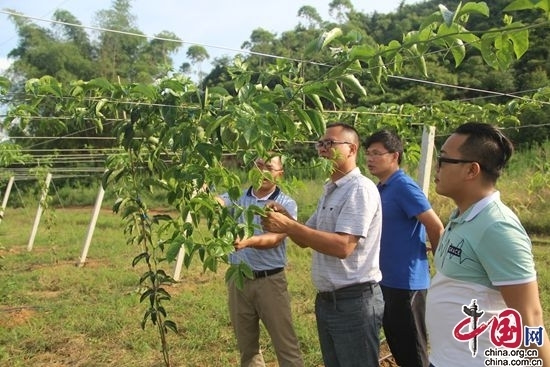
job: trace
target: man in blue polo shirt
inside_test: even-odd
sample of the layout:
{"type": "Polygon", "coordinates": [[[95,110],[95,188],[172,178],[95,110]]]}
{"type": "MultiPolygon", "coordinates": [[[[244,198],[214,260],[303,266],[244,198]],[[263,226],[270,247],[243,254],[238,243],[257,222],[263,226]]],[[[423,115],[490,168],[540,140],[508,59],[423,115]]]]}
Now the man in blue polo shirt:
{"type": "Polygon", "coordinates": [[[382,274],[381,286],[385,304],[383,322],[384,333],[393,356],[399,366],[408,367],[429,367],[425,315],[426,295],[430,280],[429,266],[427,256],[426,233],[433,249],[437,246],[443,228],[443,224],[433,210],[425,195],[417,183],[400,168],[404,151],[402,142],[398,135],[388,130],[381,130],[368,137],[364,144],[369,172],[379,179],[378,187],[382,203],[382,227],[380,257],[380,267],[382,274]]]}
{"type": "MultiPolygon", "coordinates": [[[[236,251],[230,254],[230,262],[234,264],[245,263],[253,270],[254,279],[245,279],[243,289],[238,289],[234,281],[228,281],[228,301],[231,321],[234,329],[240,354],[240,367],[256,367],[265,366],[259,343],[260,332],[259,321],[263,322],[271,338],[277,357],[279,367],[304,367],[298,340],[292,322],[290,300],[284,268],[287,263],[285,234],[262,232],[259,217],[255,215],[254,222],[257,226],[254,236],[235,240],[236,251]]],[[[297,205],[295,201],[280,190],[276,183],[284,174],[281,157],[273,156],[270,160],[256,159],[254,167],[263,173],[263,179],[258,187],[252,186],[245,190],[237,202],[232,202],[227,194],[221,195],[223,205],[247,207],[251,205],[262,207],[269,201],[275,201],[284,207],[293,217],[297,219],[297,205]]],[[[245,218],[240,218],[241,223],[245,218]]]]}

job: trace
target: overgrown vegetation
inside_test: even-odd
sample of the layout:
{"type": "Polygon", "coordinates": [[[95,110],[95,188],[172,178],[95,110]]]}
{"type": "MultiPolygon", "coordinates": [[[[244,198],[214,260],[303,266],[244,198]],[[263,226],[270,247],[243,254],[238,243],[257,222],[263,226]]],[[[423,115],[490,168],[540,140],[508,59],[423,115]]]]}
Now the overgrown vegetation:
{"type": "MultiPolygon", "coordinates": [[[[117,197],[115,209],[124,219],[123,233],[127,243],[135,245],[134,266],[147,268],[140,278],[140,301],[150,301],[142,320],[142,326],[150,321],[158,328],[165,365],[170,366],[167,332],[178,330],[162,303],[172,298],[167,288],[172,281],[165,268],[183,251],[185,267],[191,267],[193,258],[200,260],[203,270],[216,271],[225,264],[235,238],[251,234],[251,224],[237,225],[233,216],[217,204],[206,186],[213,186],[236,199],[242,186],[240,175],[224,163],[228,154],[246,166],[259,155],[264,157],[276,150],[284,151],[317,139],[328,121],[337,120],[353,124],[363,135],[383,127],[394,127],[406,141],[413,141],[426,126],[433,125],[440,134],[446,134],[457,124],[473,119],[496,124],[507,129],[520,126],[520,116],[538,116],[537,107],[546,105],[550,96],[549,87],[529,91],[530,98],[515,99],[507,104],[444,101],[425,88],[413,89],[407,103],[379,103],[368,99],[373,88],[385,89],[394,79],[419,82],[419,75],[428,83],[431,72],[439,77],[442,62],[457,68],[465,63],[467,54],[477,56],[480,65],[497,72],[493,80],[500,81],[504,72],[516,64],[529,49],[529,32],[548,26],[548,8],[544,2],[534,3],[527,0],[517,0],[506,6],[498,20],[498,29],[471,27],[474,17],[488,18],[493,10],[484,2],[459,3],[454,10],[443,6],[411,23],[411,29],[399,38],[380,41],[365,36],[366,24],[348,1],[333,1],[331,6],[341,20],[339,24],[321,22],[311,9],[303,13],[319,24],[306,44],[297,44],[307,62],[281,58],[265,64],[255,57],[238,56],[223,68],[229,78],[222,83],[198,85],[182,74],[159,73],[153,83],[139,83],[154,75],[145,69],[143,79],[134,73],[142,63],[159,64],[147,57],[158,43],[143,44],[127,38],[118,39],[108,32],[100,36],[101,48],[93,49],[82,32],[67,35],[63,47],[83,46],[116,74],[92,71],[93,78],[80,79],[62,72],[26,75],[38,50],[53,57],[67,52],[49,52],[58,42],[54,34],[15,17],[22,38],[28,41],[37,35],[42,42],[35,48],[22,41],[14,69],[29,79],[16,78],[14,84],[0,76],[0,93],[11,96],[2,101],[12,104],[3,123],[10,135],[35,137],[46,130],[87,136],[89,130],[113,139],[101,147],[102,160],[91,164],[94,168],[107,169],[101,183],[117,197]],[[133,53],[119,56],[116,61],[101,52],[108,48],[122,50],[127,43],[133,53]],[[148,198],[153,195],[161,196],[161,207],[169,213],[155,213],[148,198]],[[533,14],[520,23],[507,13],[533,14]],[[435,104],[418,105],[423,94],[435,104]],[[196,236],[204,226],[209,236],[196,236]],[[315,70],[311,74],[310,61],[315,61],[315,70]],[[126,73],[121,80],[116,73],[126,73]],[[11,89],[21,93],[8,94],[11,89]],[[127,60],[138,60],[136,65],[127,60]]],[[[112,10],[101,13],[100,23],[131,29],[128,0],[114,0],[112,10]]],[[[59,158],[56,140],[44,142],[56,152],[29,165],[16,160],[19,156],[1,157],[8,169],[17,172],[20,166],[59,169],[51,160],[59,158]]],[[[540,194],[546,183],[545,163],[540,160],[526,189],[540,194]]],[[[318,160],[307,155],[286,166],[304,171],[304,167],[318,166],[318,160]]],[[[418,144],[411,143],[407,151],[411,158],[418,158],[418,144]]],[[[536,202],[526,204],[526,210],[538,210],[536,202]]],[[[70,144],[70,152],[79,152],[83,147],[70,144]]],[[[245,216],[250,218],[256,213],[246,208],[245,216]]],[[[71,18],[67,13],[56,13],[58,17],[71,18]]],[[[202,59],[206,54],[199,52],[194,55],[202,59]]],[[[541,69],[537,75],[542,79],[545,71],[541,69]]],[[[245,276],[240,272],[230,272],[239,277],[245,276]]],[[[28,146],[37,143],[29,138],[28,146]]]]}

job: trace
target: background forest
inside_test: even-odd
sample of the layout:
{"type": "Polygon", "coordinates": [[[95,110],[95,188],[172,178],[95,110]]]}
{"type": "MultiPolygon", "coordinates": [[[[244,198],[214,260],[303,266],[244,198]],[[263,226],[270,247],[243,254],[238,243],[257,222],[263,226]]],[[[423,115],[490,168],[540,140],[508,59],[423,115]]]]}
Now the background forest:
{"type": "MultiPolygon", "coordinates": [[[[194,77],[200,89],[222,87],[235,94],[230,68],[236,59],[245,62],[249,71],[260,73],[267,68],[277,65],[278,59],[303,60],[302,76],[304,80],[314,80],[327,72],[328,67],[334,65],[334,50],[326,48],[313,55],[304,56],[312,42],[335,27],[340,27],[353,44],[385,44],[393,40],[402,40],[407,32],[420,27],[422,22],[439,7],[440,1],[426,1],[408,5],[402,3],[396,11],[388,14],[365,14],[355,10],[350,1],[334,0],[330,3],[331,20],[322,19],[315,8],[305,5],[298,12],[301,22],[279,36],[259,27],[242,43],[243,54],[209,60],[209,53],[203,46],[193,45],[186,50],[191,63],[175,66],[170,56],[176,50],[184,46],[173,32],[163,30],[151,40],[130,34],[144,35],[137,27],[130,0],[114,0],[110,9],[101,10],[96,15],[97,27],[130,33],[90,32],[76,26],[82,24],[72,14],[61,9],[56,11],[53,18],[57,23],[41,26],[26,18],[13,14],[11,19],[18,29],[19,45],[8,54],[14,61],[5,75],[11,82],[9,93],[2,95],[0,101],[5,107],[16,106],[25,100],[25,84],[28,80],[49,75],[62,83],[77,80],[90,80],[101,77],[113,83],[151,83],[167,76],[194,77]],[[208,73],[201,71],[207,61],[213,66],[208,73]]],[[[357,76],[368,93],[364,95],[350,95],[342,106],[325,106],[326,110],[334,109],[343,110],[361,106],[370,111],[383,113],[396,112],[395,108],[410,105],[427,109],[452,101],[465,102],[478,106],[505,104],[547,86],[550,66],[550,41],[547,36],[547,21],[539,11],[512,12],[515,21],[531,24],[528,49],[524,56],[505,70],[499,70],[483,61],[481,54],[472,47],[458,67],[452,60],[451,53],[435,50],[425,53],[424,66],[417,63],[405,64],[399,74],[388,75],[381,84],[368,73],[357,76]]],[[[34,136],[80,136],[85,137],[112,136],[112,129],[106,124],[100,132],[93,123],[77,120],[47,119],[43,112],[44,119],[36,119],[26,125],[4,122],[4,131],[22,147],[40,144],[41,148],[72,148],[113,146],[113,142],[94,140],[70,140],[38,141],[30,138],[34,136]]],[[[544,124],[549,108],[547,104],[522,110],[513,126],[543,125],[536,129],[522,129],[512,132],[515,144],[525,145],[540,142],[549,134],[544,124]]],[[[492,0],[486,2],[490,10],[491,17],[471,13],[468,23],[470,32],[480,34],[485,31],[502,27],[505,7],[510,0],[492,0]]],[[[449,9],[456,9],[461,2],[450,0],[443,3],[449,9]]]]}

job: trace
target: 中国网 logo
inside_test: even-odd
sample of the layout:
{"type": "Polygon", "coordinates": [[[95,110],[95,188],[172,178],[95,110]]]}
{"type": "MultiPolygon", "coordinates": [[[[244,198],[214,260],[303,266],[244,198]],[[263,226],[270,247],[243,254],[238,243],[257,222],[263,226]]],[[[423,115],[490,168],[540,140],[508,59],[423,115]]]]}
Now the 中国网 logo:
{"type": "MultiPolygon", "coordinates": [[[[471,304],[462,306],[462,313],[466,316],[454,326],[453,333],[455,339],[461,342],[468,342],[472,357],[476,357],[478,353],[478,337],[485,332],[489,332],[489,339],[495,348],[501,348],[516,349],[522,346],[528,347],[533,343],[541,347],[543,343],[543,326],[533,327],[523,326],[521,315],[517,310],[509,308],[505,309],[498,314],[493,316],[487,322],[480,322],[481,317],[484,315],[485,311],[480,308],[476,299],[472,299],[471,304]]],[[[525,352],[520,355],[516,353],[515,356],[524,357],[537,357],[536,350],[531,353],[525,354],[526,350],[521,350],[525,352]]],[[[494,357],[493,351],[483,351],[486,357],[494,357]]],[[[503,356],[502,349],[498,349],[495,355],[503,356]]],[[[506,353],[506,357],[514,356],[514,353],[506,353]]]]}

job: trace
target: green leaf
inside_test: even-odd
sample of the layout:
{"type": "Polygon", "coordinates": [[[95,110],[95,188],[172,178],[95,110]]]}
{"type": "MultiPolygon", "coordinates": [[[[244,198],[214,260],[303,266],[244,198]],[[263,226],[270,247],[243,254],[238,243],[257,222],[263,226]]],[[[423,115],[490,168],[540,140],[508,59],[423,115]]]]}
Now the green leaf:
{"type": "Polygon", "coordinates": [[[154,279],[154,273],[152,271],[148,271],[143,274],[142,275],[139,280],[139,284],[141,284],[147,280],[149,278],[154,279]]]}
{"type": "Polygon", "coordinates": [[[243,275],[247,278],[252,279],[254,278],[252,270],[246,263],[242,262],[238,265],[239,269],[239,273],[243,275]]]}
{"type": "Polygon", "coordinates": [[[149,297],[153,297],[154,295],[154,290],[152,289],[147,289],[141,294],[140,299],[140,303],[142,302],[149,297]]]}
{"type": "Polygon", "coordinates": [[[550,13],[549,15],[550,7],[550,0],[540,0],[536,5],[536,7],[541,9],[547,14],[547,18],[550,19],[550,13]]]}
{"type": "Polygon", "coordinates": [[[464,14],[468,14],[475,13],[480,14],[488,18],[490,14],[490,10],[488,5],[484,2],[466,2],[457,12],[457,16],[460,16],[464,14]]]}
{"type": "Polygon", "coordinates": [[[149,319],[151,315],[151,310],[148,310],[144,315],[144,316],[141,322],[141,327],[144,331],[148,318],[149,319]]]}
{"type": "Polygon", "coordinates": [[[380,85],[382,77],[383,72],[385,69],[385,65],[381,56],[378,56],[378,57],[371,59],[368,64],[370,73],[374,81],[379,85],[380,85]]]}
{"type": "Polygon", "coordinates": [[[401,73],[402,68],[403,64],[403,56],[399,53],[395,55],[393,63],[393,71],[398,74],[401,73]]]}
{"type": "Polygon", "coordinates": [[[88,82],[87,81],[87,86],[96,87],[101,89],[105,91],[113,90],[114,88],[113,86],[107,79],[103,78],[95,78],[97,79],[93,79],[88,82]]]}
{"type": "Polygon", "coordinates": [[[304,51],[305,56],[310,56],[313,54],[314,54],[319,51],[319,44],[318,39],[314,39],[309,42],[308,43],[305,48],[304,51]]]}
{"type": "Polygon", "coordinates": [[[313,128],[312,122],[309,115],[306,112],[306,111],[301,108],[295,108],[294,111],[298,119],[298,120],[308,131],[310,133],[312,132],[313,128]]]}
{"type": "Polygon", "coordinates": [[[226,283],[233,279],[238,271],[238,267],[235,265],[231,264],[227,269],[225,275],[225,281],[226,283]]]}
{"type": "Polygon", "coordinates": [[[427,70],[426,61],[423,55],[420,56],[416,57],[415,56],[414,61],[415,63],[422,75],[427,76],[427,70]]]}
{"type": "Polygon", "coordinates": [[[306,97],[311,100],[317,108],[321,111],[325,110],[324,109],[324,107],[320,98],[319,95],[318,95],[314,93],[308,93],[307,95],[306,93],[306,97]]]}
{"type": "Polygon", "coordinates": [[[214,163],[221,159],[221,146],[208,143],[201,142],[196,145],[196,149],[199,153],[211,167],[214,166],[214,163]]]}
{"type": "Polygon", "coordinates": [[[343,30],[337,27],[329,31],[323,33],[319,40],[319,49],[323,49],[324,48],[331,42],[338,37],[342,35],[343,35],[343,30]]]}
{"type": "Polygon", "coordinates": [[[134,267],[142,260],[146,260],[149,258],[149,254],[147,252],[143,252],[135,257],[132,262],[132,266],[134,267]]]}
{"type": "Polygon", "coordinates": [[[178,333],[177,324],[173,321],[169,320],[165,320],[164,323],[165,330],[171,330],[175,333],[177,334],[178,333]]]}
{"type": "Polygon", "coordinates": [[[168,89],[177,93],[180,93],[185,91],[184,86],[184,84],[179,81],[175,79],[166,79],[164,80],[163,80],[160,86],[161,89],[164,90],[168,89]]]}
{"type": "Polygon", "coordinates": [[[327,87],[329,87],[324,83],[318,82],[315,82],[305,85],[303,89],[305,94],[316,94],[320,97],[323,97],[332,102],[339,105],[342,102],[337,99],[335,97],[327,87]]]}
{"type": "Polygon", "coordinates": [[[286,113],[281,111],[277,116],[275,120],[277,121],[277,125],[279,126],[286,136],[292,136],[292,137],[296,135],[296,125],[290,115],[286,113]]]}
{"type": "Polygon", "coordinates": [[[99,117],[104,117],[104,116],[101,111],[101,110],[108,102],[108,100],[104,98],[100,100],[99,100],[97,104],[96,103],[95,111],[96,115],[101,116],[99,117]]]}
{"type": "Polygon", "coordinates": [[[11,86],[11,82],[6,78],[2,76],[0,76],[0,94],[3,94],[9,90],[11,86]]]}
{"type": "Polygon", "coordinates": [[[330,89],[335,95],[339,100],[344,101],[346,100],[345,95],[344,95],[342,90],[337,82],[333,80],[332,79],[329,83],[330,89]]]}
{"type": "Polygon", "coordinates": [[[367,91],[366,90],[361,84],[357,78],[352,74],[347,74],[349,75],[344,75],[338,78],[338,80],[345,84],[347,86],[353,91],[358,94],[362,96],[366,96],[367,95],[367,91]]]}
{"type": "Polygon", "coordinates": [[[453,43],[450,46],[451,52],[454,58],[455,63],[455,67],[457,67],[461,64],[465,57],[466,53],[466,49],[461,39],[454,39],[453,43]]]}
{"type": "Polygon", "coordinates": [[[375,56],[377,52],[377,50],[371,46],[367,45],[358,45],[352,47],[348,54],[350,59],[353,60],[359,60],[367,62],[375,56]]]}
{"type": "Polygon", "coordinates": [[[504,12],[523,10],[535,9],[536,8],[538,4],[534,4],[531,0],[515,0],[503,9],[504,12]]]}
{"type": "Polygon", "coordinates": [[[204,92],[202,107],[205,110],[210,102],[210,96],[208,87],[205,87],[204,92]]]}
{"type": "Polygon", "coordinates": [[[236,186],[233,186],[228,189],[228,193],[231,199],[235,201],[236,200],[240,197],[241,193],[241,191],[240,187],[236,186]]]}
{"type": "MultiPolygon", "coordinates": [[[[510,40],[511,40],[513,44],[513,48],[517,59],[521,58],[529,48],[529,32],[526,30],[510,33],[508,36],[510,40]]],[[[515,26],[517,27],[519,23],[514,23],[510,25],[511,27],[515,26]]]]}
{"type": "Polygon", "coordinates": [[[481,40],[481,45],[480,49],[482,57],[487,64],[495,69],[498,69],[498,63],[496,54],[493,48],[494,36],[492,35],[484,35],[481,40]]]}
{"type": "Polygon", "coordinates": [[[150,100],[154,100],[156,98],[157,94],[157,89],[154,85],[136,84],[132,89],[132,93],[135,94],[145,97],[150,100]]]}
{"type": "Polygon", "coordinates": [[[325,121],[323,115],[321,111],[315,110],[309,109],[311,110],[306,110],[306,112],[311,120],[314,131],[315,132],[317,136],[322,136],[322,135],[326,129],[326,126],[325,121]]]}
{"type": "Polygon", "coordinates": [[[183,242],[181,238],[177,238],[170,242],[169,245],[168,249],[166,251],[166,258],[168,262],[170,262],[174,261],[177,257],[180,251],[183,247],[183,242]]]}

